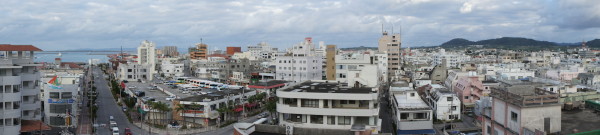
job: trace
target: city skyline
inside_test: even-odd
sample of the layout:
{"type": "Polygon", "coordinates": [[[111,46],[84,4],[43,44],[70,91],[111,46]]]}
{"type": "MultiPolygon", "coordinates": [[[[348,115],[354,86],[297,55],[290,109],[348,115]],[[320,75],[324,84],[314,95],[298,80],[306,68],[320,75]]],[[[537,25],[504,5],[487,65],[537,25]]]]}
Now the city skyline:
{"type": "Polygon", "coordinates": [[[6,1],[2,9],[4,18],[1,22],[0,35],[4,38],[3,43],[12,44],[33,44],[44,50],[58,50],[88,48],[96,49],[101,48],[136,47],[144,40],[150,40],[161,46],[190,47],[202,41],[212,48],[217,47],[223,49],[227,46],[237,46],[244,47],[264,41],[276,47],[285,48],[301,42],[304,37],[312,37],[317,41],[323,41],[327,44],[335,44],[341,47],[367,46],[376,47],[378,38],[381,34],[382,26],[389,32],[400,33],[401,28],[403,46],[430,46],[437,45],[454,38],[463,38],[471,40],[478,40],[503,37],[522,37],[555,42],[577,42],[594,39],[599,33],[600,12],[594,9],[600,8],[599,1],[584,0],[576,1],[510,1],[488,0],[481,1],[459,0],[432,1],[428,0],[401,0],[397,1],[307,1],[303,2],[253,1],[198,2],[194,1],[156,1],[150,2],[128,1],[99,1],[95,2],[65,1],[50,2],[38,1],[6,1]]]}

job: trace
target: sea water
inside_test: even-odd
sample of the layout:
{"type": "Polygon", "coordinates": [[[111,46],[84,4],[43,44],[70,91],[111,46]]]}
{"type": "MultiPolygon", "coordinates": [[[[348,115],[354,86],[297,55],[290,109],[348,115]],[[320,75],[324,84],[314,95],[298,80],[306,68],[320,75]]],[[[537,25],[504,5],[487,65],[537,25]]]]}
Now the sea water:
{"type": "Polygon", "coordinates": [[[66,52],[38,52],[36,53],[35,54],[35,62],[55,62],[55,58],[61,58],[62,63],[63,62],[83,62],[88,63],[88,60],[93,59],[98,59],[100,63],[104,63],[108,62],[108,58],[109,59],[107,55],[112,54],[118,54],[118,52],[66,52]]]}

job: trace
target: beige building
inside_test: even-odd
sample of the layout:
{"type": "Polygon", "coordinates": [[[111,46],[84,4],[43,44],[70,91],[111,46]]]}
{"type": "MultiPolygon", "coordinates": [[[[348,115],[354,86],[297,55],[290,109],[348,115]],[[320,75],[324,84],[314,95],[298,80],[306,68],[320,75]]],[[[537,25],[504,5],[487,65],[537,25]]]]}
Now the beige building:
{"type": "Polygon", "coordinates": [[[207,59],[208,47],[208,45],[201,43],[199,44],[197,44],[196,47],[193,47],[189,49],[190,57],[192,59],[207,59]]]}
{"type": "Polygon", "coordinates": [[[392,33],[390,36],[387,32],[387,31],[382,32],[382,36],[379,40],[378,45],[378,50],[381,52],[386,52],[388,56],[388,78],[392,80],[396,80],[399,79],[398,73],[401,66],[400,63],[400,53],[401,43],[400,34],[396,34],[392,33]]]}
{"type": "Polygon", "coordinates": [[[326,65],[325,69],[326,77],[327,80],[336,80],[336,70],[335,65],[336,67],[335,58],[335,57],[337,53],[337,49],[336,45],[327,45],[326,48],[326,65]]]}

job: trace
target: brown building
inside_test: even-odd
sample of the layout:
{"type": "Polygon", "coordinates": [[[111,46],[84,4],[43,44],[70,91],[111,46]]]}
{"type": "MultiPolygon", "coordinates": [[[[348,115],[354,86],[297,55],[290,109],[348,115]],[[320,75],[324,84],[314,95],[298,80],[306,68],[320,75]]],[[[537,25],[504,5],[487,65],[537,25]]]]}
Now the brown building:
{"type": "Polygon", "coordinates": [[[326,66],[325,71],[327,81],[328,80],[336,80],[336,70],[335,65],[336,67],[335,58],[335,57],[337,53],[337,49],[336,45],[327,45],[326,48],[326,66]]]}
{"type": "Polygon", "coordinates": [[[239,52],[241,52],[241,47],[227,47],[226,52],[226,54],[232,56],[230,55],[234,55],[234,53],[239,52]]]}
{"type": "Polygon", "coordinates": [[[397,73],[401,67],[400,62],[400,53],[401,43],[400,34],[396,34],[392,33],[391,35],[388,35],[387,31],[382,32],[382,36],[379,40],[378,44],[378,48],[379,52],[383,52],[387,53],[388,57],[388,79],[392,80],[396,80],[399,79],[398,73],[397,73]]]}
{"type": "Polygon", "coordinates": [[[207,57],[206,58],[208,51],[208,45],[201,43],[199,44],[197,44],[196,47],[193,47],[189,49],[190,57],[192,59],[206,59],[207,57]]]}

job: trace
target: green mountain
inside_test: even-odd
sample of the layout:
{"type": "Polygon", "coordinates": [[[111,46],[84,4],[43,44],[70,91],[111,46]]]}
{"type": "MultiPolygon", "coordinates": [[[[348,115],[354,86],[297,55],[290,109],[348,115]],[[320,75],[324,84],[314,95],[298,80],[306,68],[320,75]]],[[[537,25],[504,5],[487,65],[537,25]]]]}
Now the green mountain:
{"type": "MultiPolygon", "coordinates": [[[[581,43],[558,43],[546,41],[541,41],[532,39],[517,37],[503,37],[501,38],[491,39],[476,41],[470,41],[465,39],[459,38],[453,39],[442,44],[439,46],[448,49],[461,49],[475,47],[474,45],[481,45],[482,48],[496,48],[500,49],[523,50],[548,50],[565,49],[577,46],[581,43]]],[[[588,46],[593,47],[600,47],[600,40],[596,39],[588,42],[588,46]]]]}

